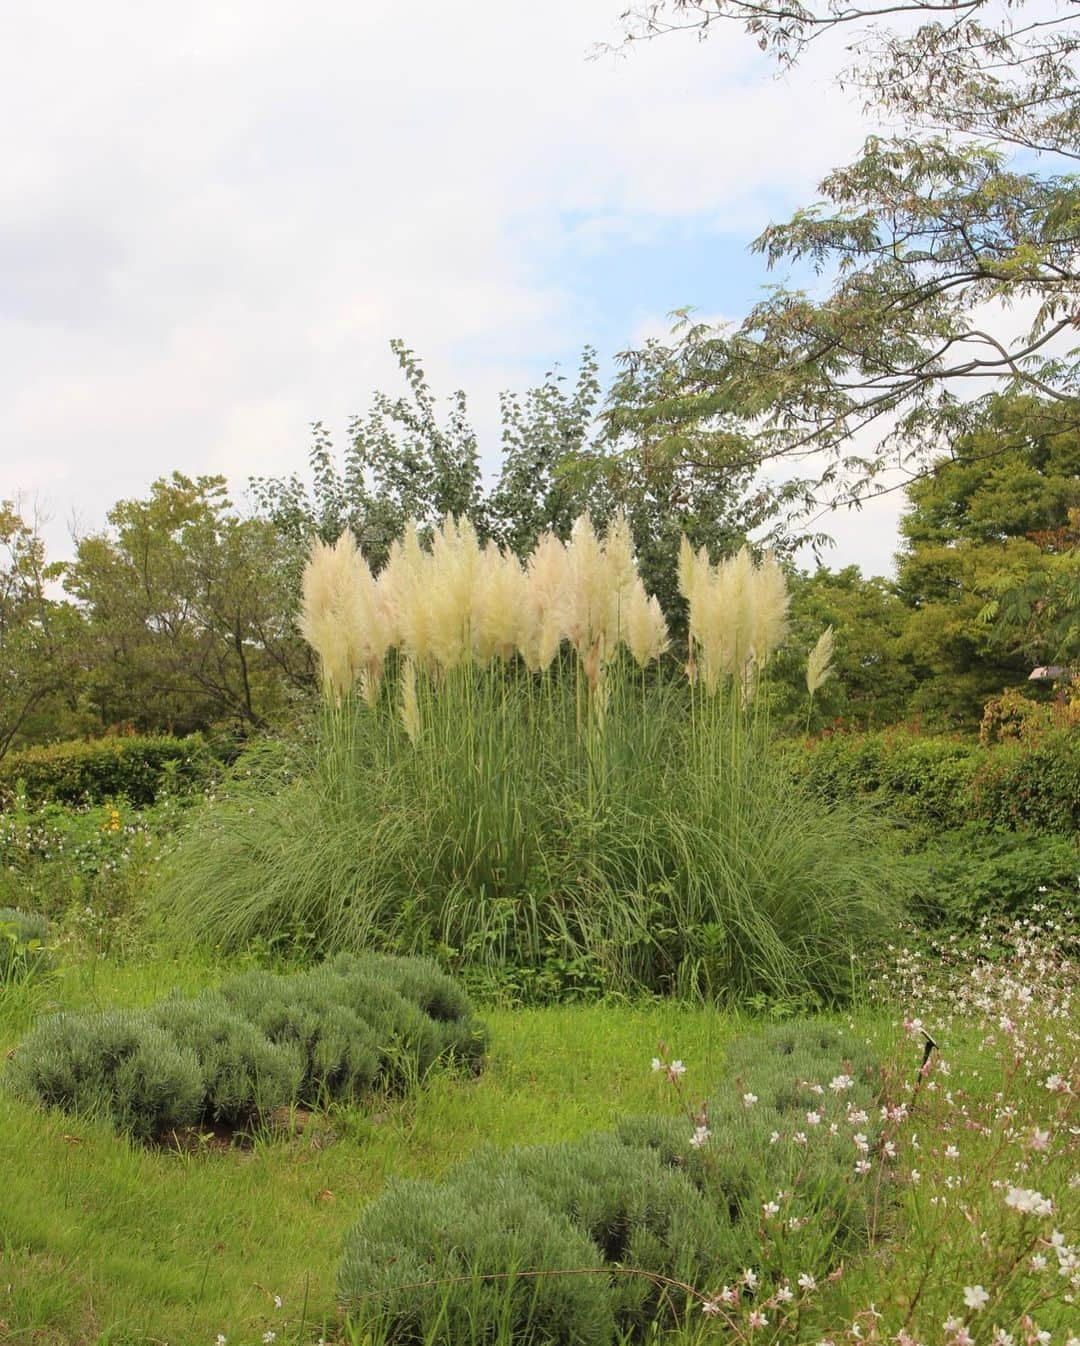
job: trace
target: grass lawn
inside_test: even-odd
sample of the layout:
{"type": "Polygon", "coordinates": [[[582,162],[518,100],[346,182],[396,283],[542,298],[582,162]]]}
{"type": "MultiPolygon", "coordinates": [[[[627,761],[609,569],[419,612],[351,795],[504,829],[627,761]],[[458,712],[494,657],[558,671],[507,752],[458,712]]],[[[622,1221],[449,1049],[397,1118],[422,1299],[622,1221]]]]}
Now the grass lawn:
{"type": "MultiPolygon", "coordinates": [[[[315,1117],[300,1134],[268,1137],[251,1148],[183,1154],[133,1146],[103,1126],[39,1111],[0,1093],[0,1342],[213,1345],[220,1332],[231,1346],[268,1341],[307,1343],[347,1340],[335,1309],[335,1279],[343,1238],[360,1208],[393,1174],[435,1177],[485,1143],[498,1147],[576,1137],[608,1126],[617,1114],[678,1110],[669,1084],[648,1066],[660,1040],[688,1064],[691,1089],[714,1089],[724,1084],[724,1048],[733,1035],[753,1023],[707,1009],[655,1002],[484,1012],[492,1034],[487,1068],[477,1079],[438,1073],[413,1098],[384,1100],[315,1117]]],[[[899,1184],[889,1237],[826,1290],[820,1310],[851,1325],[864,1313],[896,1309],[896,1323],[917,1323],[923,1311],[940,1324],[972,1279],[990,1285],[1016,1251],[1013,1225],[1027,1218],[1006,1210],[994,1182],[1014,1182],[1017,1163],[1040,1171],[1024,1183],[1056,1194],[1055,1219],[1074,1242],[1080,1222],[1076,1138],[1067,1125],[1073,1095],[1047,1091],[1041,1080],[1056,1058],[1044,1041],[1045,1058],[1021,1071],[981,1022],[943,1004],[939,1018],[951,1079],[934,1077],[919,1103],[926,1116],[893,1162],[915,1178],[899,1184]],[[1023,1138],[1051,1104],[1057,1117],[1049,1150],[1034,1153],[1023,1138]],[[954,1215],[952,1186],[966,1175],[986,1216],[954,1215]],[[988,1248],[982,1234],[1001,1225],[1001,1246],[988,1248]],[[964,1169],[948,1157],[953,1145],[963,1147],[964,1169]],[[1000,1122],[1004,1096],[1013,1112],[1000,1122]]],[[[0,1001],[0,1050],[9,1051],[35,1016],[50,1009],[142,1004],[177,986],[193,993],[238,967],[189,960],[116,965],[93,957],[65,963],[49,984],[9,990],[0,1001]]],[[[914,1079],[920,1043],[904,1035],[897,1013],[864,1011],[840,1022],[898,1060],[898,1079],[914,1079]]],[[[1031,1291],[1057,1346],[1073,1309],[1059,1302],[1043,1302],[1031,1291]]],[[[1056,1027],[1075,1067],[1076,1020],[1068,999],[1056,1027]]],[[[702,1317],[686,1336],[725,1340],[725,1323],[702,1317]]],[[[1035,1240],[1022,1257],[1037,1256],[1043,1234],[1030,1230],[1035,1240]]]]}
{"type": "MultiPolygon", "coordinates": [[[[486,1013],[492,1039],[488,1068],[476,1079],[437,1074],[414,1098],[336,1111],[295,1137],[262,1141],[252,1149],[184,1156],[130,1145],[105,1127],[41,1113],[0,1093],[0,1172],[4,1173],[0,1223],[3,1251],[0,1298],[0,1340],[61,1343],[210,1342],[221,1332],[232,1342],[258,1341],[265,1330],[278,1330],[279,1340],[315,1340],[334,1311],[334,1279],[342,1242],[361,1202],[374,1195],[391,1173],[434,1177],[484,1143],[500,1146],[575,1137],[609,1125],[614,1115],[668,1105],[648,1063],[662,1037],[703,1070],[721,1064],[724,1043],[736,1025],[715,1012],[668,1004],[625,1007],[590,1006],[486,1013]],[[305,1301],[312,1333],[300,1334],[305,1301]]],[[[49,1003],[75,1008],[145,1003],[173,985],[193,991],[220,978],[226,968],[170,962],[113,968],[101,963],[69,970],[48,992],[49,1003]]],[[[18,1040],[22,1006],[9,1008],[4,1027],[4,1050],[18,1040]]]]}

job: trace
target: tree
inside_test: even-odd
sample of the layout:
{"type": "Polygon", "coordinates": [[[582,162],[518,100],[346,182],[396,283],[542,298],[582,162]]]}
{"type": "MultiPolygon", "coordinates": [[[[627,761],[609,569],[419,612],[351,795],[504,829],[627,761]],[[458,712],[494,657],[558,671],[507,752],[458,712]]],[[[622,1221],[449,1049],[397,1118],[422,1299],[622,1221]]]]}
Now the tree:
{"type": "Polygon", "coordinates": [[[909,613],[889,580],[863,577],[855,565],[833,572],[821,567],[814,573],[794,575],[791,580],[790,637],[775,658],[769,672],[770,702],[774,722],[794,731],[831,725],[864,730],[883,727],[904,720],[915,683],[914,670],[902,644],[909,613]],[[806,677],[806,658],[822,632],[831,625],[835,639],[832,663],[834,674],[816,691],[809,719],[806,677]]]}
{"type": "Polygon", "coordinates": [[[57,563],[47,563],[44,544],[35,522],[26,522],[14,501],[0,501],[0,759],[15,745],[56,734],[60,728],[71,725],[77,702],[77,665],[74,658],[75,632],[79,618],[71,606],[50,596],[50,588],[61,572],[57,563]]]}
{"type": "Polygon", "coordinates": [[[982,0],[936,3],[806,5],[777,0],[659,0],[625,15],[631,40],[692,27],[702,36],[731,20],[783,63],[796,62],[809,43],[841,28],[854,31],[855,65],[841,78],[859,86],[879,114],[902,123],[897,135],[871,137],[854,163],[832,172],[821,185],[822,200],[764,231],[753,245],[774,268],[787,263],[823,278],[823,295],[781,284],[767,293],[734,331],[682,322],[670,354],[682,372],[671,415],[682,431],[717,413],[736,414],[756,430],[748,451],[735,441],[713,446],[698,466],[718,472],[737,464],[783,460],[801,474],[789,492],[806,512],[857,501],[880,489],[880,473],[893,466],[921,472],[951,440],[977,426],[996,396],[1036,392],[1044,409],[1055,407],[1079,424],[1080,370],[1072,334],[1080,323],[1080,184],[1068,170],[1080,155],[1080,98],[1076,97],[1080,25],[1075,4],[1049,13],[1018,0],[1002,9],[982,0]],[[874,21],[899,13],[913,16],[915,27],[893,32],[874,21]]]}
{"type": "Polygon", "coordinates": [[[775,494],[753,488],[750,468],[729,472],[722,483],[694,466],[702,440],[729,431],[698,424],[677,452],[654,453],[653,442],[674,369],[660,343],[649,343],[636,363],[615,382],[606,399],[607,419],[601,424],[601,389],[595,352],[586,347],[573,382],[554,369],[523,395],[507,392],[500,399],[502,427],[498,473],[488,490],[481,479],[477,441],[462,390],[453,394],[445,424],[440,421],[437,402],[416,355],[398,340],[391,344],[408,385],[408,396],[394,399],[377,393],[367,415],[351,420],[340,468],[329,433],[317,423],[309,458],[311,487],[299,476],[256,479],[252,484],[258,510],[287,539],[296,581],[311,536],[331,540],[350,527],[376,569],[410,517],[427,529],[450,513],[469,517],[482,540],[490,539],[524,557],[546,529],[565,539],[576,517],[587,510],[600,527],[620,508],[627,512],[646,583],[677,624],[683,615],[676,582],[679,532],[715,552],[733,550],[775,513],[775,494]]]}
{"type": "Polygon", "coordinates": [[[284,713],[290,691],[314,685],[309,654],[288,620],[291,596],[278,533],[264,521],[235,515],[222,477],[191,478],[175,473],[154,482],[149,499],[120,501],[108,512],[110,530],[78,539],[76,558],[66,569],[65,587],[84,607],[90,651],[90,694],[105,724],[132,722],[142,729],[194,730],[226,723],[261,730],[284,713]]]}
{"type": "Polygon", "coordinates": [[[910,509],[900,525],[905,542],[898,560],[897,591],[911,612],[901,646],[918,667],[919,683],[911,708],[932,720],[952,725],[977,723],[987,698],[1026,681],[1039,646],[1031,630],[1033,612],[1017,613],[1009,624],[998,621],[1000,600],[1006,592],[1028,593],[1033,608],[1047,574],[1048,539],[1058,537],[1080,502],[1080,433],[1067,412],[1030,397],[996,400],[978,428],[958,439],[950,456],[938,462],[932,473],[909,487],[910,509]]]}

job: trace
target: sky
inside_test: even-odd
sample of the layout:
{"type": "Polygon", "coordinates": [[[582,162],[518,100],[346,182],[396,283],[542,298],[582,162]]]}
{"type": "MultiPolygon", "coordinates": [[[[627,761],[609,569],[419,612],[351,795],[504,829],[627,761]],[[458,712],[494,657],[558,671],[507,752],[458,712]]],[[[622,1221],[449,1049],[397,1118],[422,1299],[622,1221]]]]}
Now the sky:
{"type": "MultiPolygon", "coordinates": [[[[556,362],[572,372],[583,345],[596,346],[608,372],[616,353],[667,327],[667,315],[684,305],[737,320],[769,277],[747,245],[767,225],[812,199],[819,178],[854,152],[867,130],[856,103],[830,84],[841,50],[822,51],[782,79],[736,29],[638,44],[625,56],[595,55],[596,44],[617,40],[623,0],[547,0],[541,5],[491,0],[308,0],[195,0],[169,8],[115,0],[6,6],[0,19],[0,101],[4,168],[0,185],[0,494],[42,511],[51,556],[71,553],[70,531],[100,528],[114,500],[146,494],[153,478],[173,471],[226,474],[239,502],[249,477],[303,470],[311,421],[341,431],[377,388],[400,389],[389,340],[399,336],[420,353],[435,390],[466,389],[488,465],[496,461],[499,390],[528,387],[556,362]]],[[[828,564],[860,563],[869,574],[890,570],[902,497],[898,494],[827,522],[837,541],[828,564]]]]}

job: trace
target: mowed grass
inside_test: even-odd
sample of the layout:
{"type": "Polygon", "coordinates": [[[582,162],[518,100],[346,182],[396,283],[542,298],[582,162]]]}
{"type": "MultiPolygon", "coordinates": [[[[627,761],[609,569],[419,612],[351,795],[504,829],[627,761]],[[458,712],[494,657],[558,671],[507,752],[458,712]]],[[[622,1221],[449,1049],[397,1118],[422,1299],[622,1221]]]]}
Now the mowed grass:
{"type": "MultiPolygon", "coordinates": [[[[377,1193],[391,1174],[435,1177],[482,1145],[503,1146],[576,1137],[611,1124],[613,1116],[673,1106],[648,1062],[662,1039],[712,1081],[721,1073],[724,1046],[740,1024],[711,1010],[658,1003],[485,1012],[492,1036],[488,1066],[479,1079],[436,1073],[412,1099],[374,1099],[367,1108],[341,1110],[315,1119],[301,1134],[261,1139],[252,1149],[179,1154],[132,1146],[107,1127],[24,1106],[0,1091],[0,1341],[67,1344],[212,1343],[220,1332],[232,1346],[259,1341],[271,1330],[280,1342],[311,1342],[336,1335],[335,1278],[342,1242],[362,1203],[377,1193]]],[[[148,1003],[174,986],[193,993],[236,968],[197,961],[162,961],[114,968],[100,961],[67,968],[45,990],[10,994],[0,1017],[0,1050],[11,1050],[36,1012],[148,1003]]]]}

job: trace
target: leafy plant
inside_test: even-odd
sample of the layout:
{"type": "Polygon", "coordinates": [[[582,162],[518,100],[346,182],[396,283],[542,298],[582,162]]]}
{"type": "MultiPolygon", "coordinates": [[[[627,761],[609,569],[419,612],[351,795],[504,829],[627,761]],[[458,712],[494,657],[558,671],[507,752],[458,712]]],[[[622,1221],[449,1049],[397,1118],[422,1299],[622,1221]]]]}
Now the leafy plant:
{"type": "Polygon", "coordinates": [[[162,790],[175,794],[206,788],[222,765],[205,738],[196,734],[183,738],[164,736],[133,736],[69,741],[10,753],[0,761],[0,797],[22,796],[28,804],[57,803],[83,805],[123,799],[137,807],[151,805],[162,790]]]}
{"type": "Polygon", "coordinates": [[[49,922],[41,915],[23,912],[12,908],[0,908],[0,984],[31,976],[47,969],[52,961],[48,944],[50,929],[49,922]]]}

